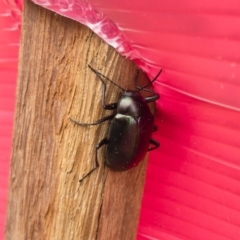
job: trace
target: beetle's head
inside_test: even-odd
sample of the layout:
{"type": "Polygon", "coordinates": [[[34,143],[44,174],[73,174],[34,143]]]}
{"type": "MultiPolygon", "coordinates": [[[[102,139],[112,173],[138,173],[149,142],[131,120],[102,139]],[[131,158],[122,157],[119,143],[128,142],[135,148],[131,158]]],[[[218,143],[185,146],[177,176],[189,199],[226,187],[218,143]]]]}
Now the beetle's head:
{"type": "Polygon", "coordinates": [[[123,96],[126,97],[134,97],[136,95],[136,91],[129,90],[126,90],[120,94],[123,96]]]}
{"type": "Polygon", "coordinates": [[[142,98],[142,95],[138,92],[140,91],[132,90],[126,90],[121,93],[121,98],[132,98],[134,100],[138,101],[138,99],[142,98]]]}
{"type": "Polygon", "coordinates": [[[145,102],[144,99],[139,92],[127,90],[127,91],[122,92],[121,95],[118,105],[117,112],[125,115],[129,115],[135,117],[139,117],[140,113],[141,115],[141,110],[142,106],[144,103],[145,102]]]}

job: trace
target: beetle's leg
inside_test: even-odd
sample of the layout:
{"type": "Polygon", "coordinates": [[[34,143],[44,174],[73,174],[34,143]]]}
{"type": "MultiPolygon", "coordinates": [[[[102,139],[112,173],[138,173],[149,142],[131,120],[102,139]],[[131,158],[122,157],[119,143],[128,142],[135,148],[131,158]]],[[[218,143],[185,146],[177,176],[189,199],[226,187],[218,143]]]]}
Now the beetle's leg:
{"type": "Polygon", "coordinates": [[[98,149],[109,142],[107,138],[105,138],[101,140],[100,143],[97,144],[96,148],[95,163],[95,168],[94,168],[89,172],[81,179],[78,181],[81,182],[95,170],[99,167],[98,159],[97,157],[97,153],[98,149]]]}
{"type": "Polygon", "coordinates": [[[158,128],[155,124],[153,127],[153,132],[155,132],[159,129],[158,128]]]}
{"type": "Polygon", "coordinates": [[[102,78],[101,79],[100,75],[97,74],[97,75],[102,82],[102,107],[106,110],[113,110],[117,108],[117,103],[115,103],[105,104],[105,100],[106,96],[105,98],[106,89],[106,85],[102,78]]]}
{"type": "Polygon", "coordinates": [[[150,144],[153,144],[155,146],[150,148],[147,150],[150,151],[156,149],[160,146],[160,143],[155,140],[151,139],[150,140],[150,144]]]}
{"type": "MultiPolygon", "coordinates": [[[[117,85],[105,76],[94,69],[89,65],[88,66],[97,76],[101,81],[102,83],[102,107],[107,110],[113,110],[117,108],[117,103],[115,103],[105,104],[105,98],[106,88],[106,84],[103,80],[102,77],[106,78],[109,81],[115,85],[117,85]]],[[[119,87],[118,84],[117,86],[119,87]]]]}
{"type": "Polygon", "coordinates": [[[146,102],[148,103],[158,100],[160,97],[161,96],[157,93],[151,90],[146,88],[142,88],[139,86],[134,86],[138,89],[139,89],[149,92],[156,94],[155,95],[147,97],[145,97],[146,102]]]}
{"type": "Polygon", "coordinates": [[[116,114],[112,114],[108,116],[107,116],[92,123],[81,123],[71,118],[70,119],[70,120],[79,125],[83,126],[96,125],[112,119],[115,115],[116,114]]]}
{"type": "Polygon", "coordinates": [[[154,96],[145,97],[145,101],[148,103],[153,102],[159,99],[160,97],[160,95],[156,93],[155,94],[154,96]]]}

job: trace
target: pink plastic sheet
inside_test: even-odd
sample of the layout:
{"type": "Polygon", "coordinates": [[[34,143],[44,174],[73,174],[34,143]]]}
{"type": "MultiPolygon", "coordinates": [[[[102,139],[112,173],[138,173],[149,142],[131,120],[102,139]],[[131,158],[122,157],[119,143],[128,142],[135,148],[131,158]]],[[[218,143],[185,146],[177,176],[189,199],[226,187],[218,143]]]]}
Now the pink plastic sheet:
{"type": "Polygon", "coordinates": [[[148,170],[137,239],[158,239],[162,240],[183,239],[240,240],[240,141],[239,133],[240,129],[240,96],[240,66],[239,62],[240,50],[240,4],[239,0],[221,1],[212,0],[194,1],[161,0],[157,1],[127,1],[93,0],[88,2],[83,0],[74,1],[70,0],[35,0],[36,3],[60,14],[86,24],[122,54],[134,61],[152,77],[159,69],[163,68],[163,73],[153,87],[162,95],[157,104],[157,110],[156,123],[159,127],[159,131],[153,136],[161,142],[161,147],[150,155],[148,170]]]}
{"type": "Polygon", "coordinates": [[[18,2],[8,2],[7,4],[0,0],[0,239],[4,239],[4,231],[6,211],[7,201],[8,178],[9,174],[9,167],[10,153],[12,137],[13,120],[15,101],[15,93],[17,73],[18,57],[19,42],[20,32],[19,30],[21,14],[21,7],[18,2]]]}

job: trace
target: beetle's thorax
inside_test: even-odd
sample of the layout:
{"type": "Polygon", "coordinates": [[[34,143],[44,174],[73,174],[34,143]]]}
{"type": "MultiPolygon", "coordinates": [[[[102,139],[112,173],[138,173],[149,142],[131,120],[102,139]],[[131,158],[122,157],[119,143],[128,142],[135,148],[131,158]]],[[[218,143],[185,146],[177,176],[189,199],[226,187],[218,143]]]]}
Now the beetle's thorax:
{"type": "Polygon", "coordinates": [[[145,100],[139,93],[140,92],[130,91],[126,91],[122,93],[118,104],[117,112],[124,115],[129,115],[136,118],[141,116],[141,113],[143,107],[144,109],[147,104],[145,100]]]}

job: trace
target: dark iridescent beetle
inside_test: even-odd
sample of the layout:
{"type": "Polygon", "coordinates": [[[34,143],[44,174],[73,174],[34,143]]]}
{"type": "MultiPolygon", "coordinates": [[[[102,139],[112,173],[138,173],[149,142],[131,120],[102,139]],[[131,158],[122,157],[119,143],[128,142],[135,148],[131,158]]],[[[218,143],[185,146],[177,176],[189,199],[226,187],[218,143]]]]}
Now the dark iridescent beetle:
{"type": "Polygon", "coordinates": [[[157,126],[154,125],[154,117],[150,110],[148,103],[156,101],[160,97],[157,93],[146,88],[156,80],[160,74],[161,70],[159,72],[153,80],[147,85],[143,87],[136,86],[137,90],[125,90],[97,71],[90,66],[89,67],[97,76],[101,80],[103,88],[102,97],[102,107],[106,110],[114,110],[116,111],[112,114],[92,123],[81,123],[70,118],[75,123],[82,126],[95,125],[102,123],[108,120],[112,120],[109,127],[108,136],[101,140],[96,147],[96,159],[95,157],[96,166],[80,180],[80,182],[99,167],[97,156],[97,150],[104,145],[107,145],[105,163],[112,171],[124,171],[136,166],[141,162],[148,151],[155,149],[159,147],[159,143],[151,138],[152,132],[157,131],[157,126]],[[106,85],[103,78],[109,81],[118,87],[123,91],[118,102],[117,103],[105,104],[105,99],[106,85]],[[145,98],[138,92],[142,90],[153,93],[154,95],[145,98]],[[155,145],[149,149],[149,144],[155,145]]]}

